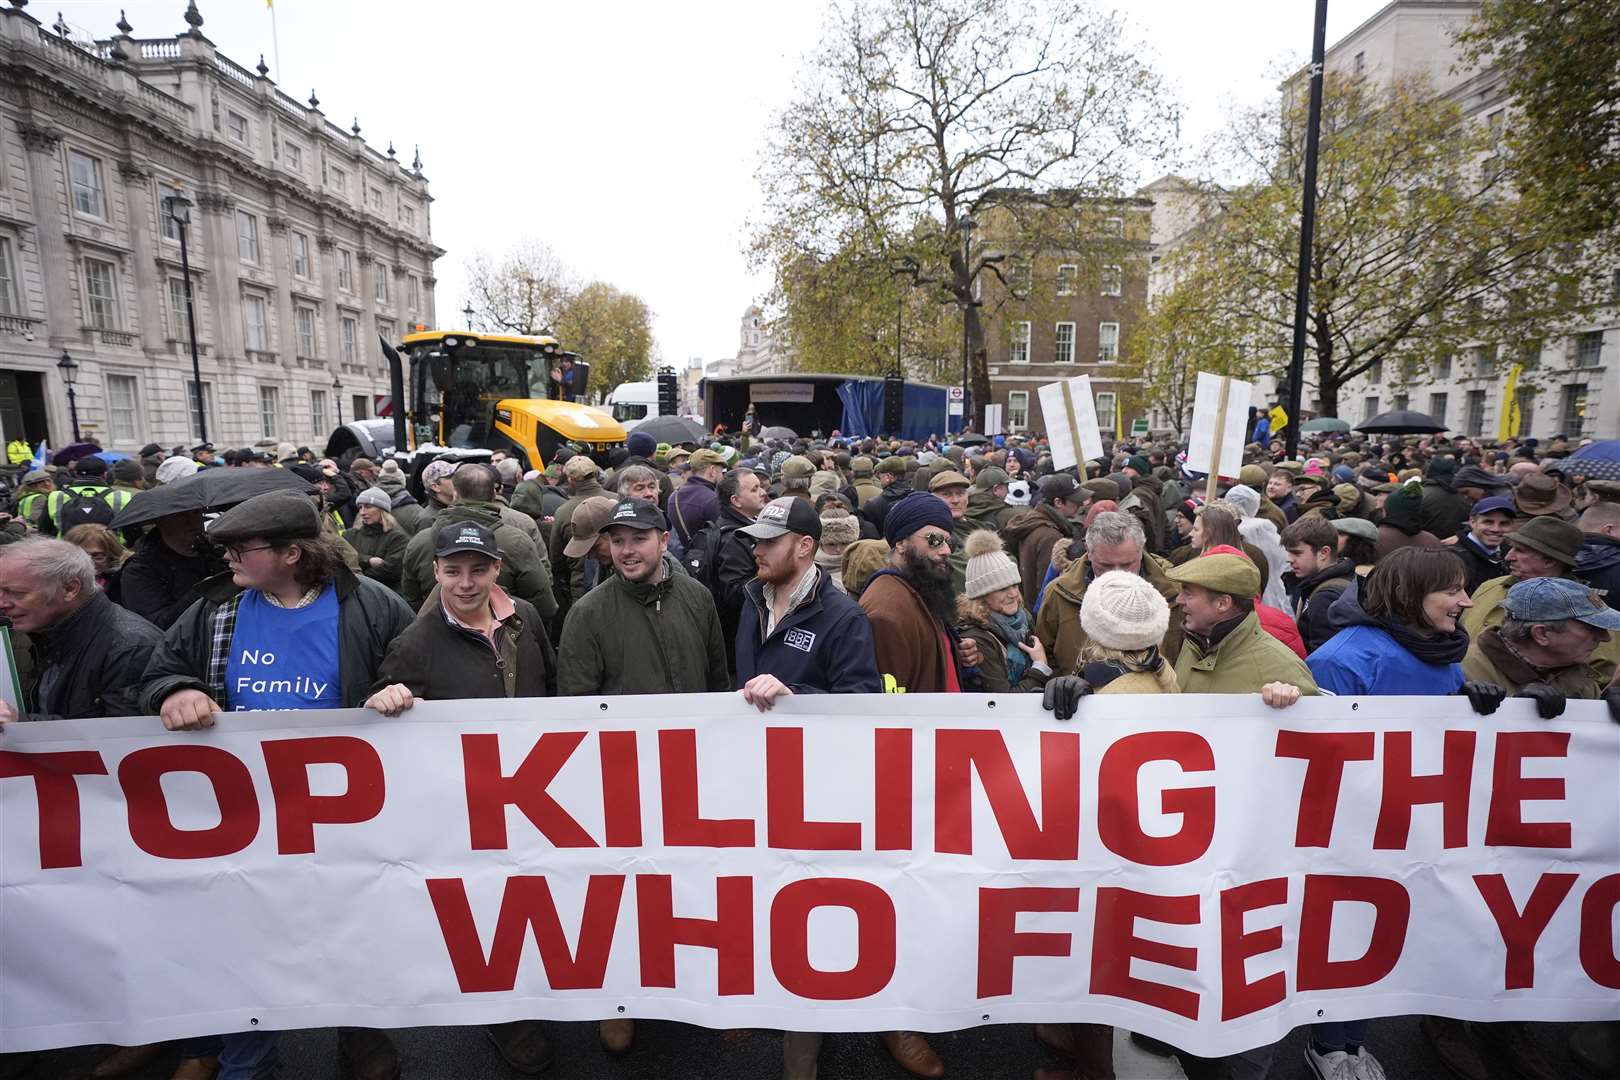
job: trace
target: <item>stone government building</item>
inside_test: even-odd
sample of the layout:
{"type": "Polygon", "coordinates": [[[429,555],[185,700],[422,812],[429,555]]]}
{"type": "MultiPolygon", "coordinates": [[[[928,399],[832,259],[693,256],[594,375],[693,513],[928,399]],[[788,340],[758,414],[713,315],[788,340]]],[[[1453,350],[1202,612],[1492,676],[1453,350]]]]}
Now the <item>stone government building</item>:
{"type": "Polygon", "coordinates": [[[369,416],[390,386],[377,335],[394,340],[416,323],[434,324],[434,261],[444,253],[431,243],[431,199],[418,155],[409,167],[363,141],[358,122],[346,130],[327,120],[314,93],[300,103],[275,87],[261,58],[255,72],[230,61],[205,36],[194,0],[185,12],[185,33],[144,40],[121,18],[115,37],[91,43],[72,39],[65,24],[47,28],[25,11],[26,0],[12,0],[0,13],[0,431],[5,439],[64,446],[74,434],[60,359],[65,350],[78,364],[74,386],[80,430],[110,448],[132,451],[151,441],[168,447],[197,440],[196,403],[200,395],[209,439],[223,448],[274,438],[319,447],[337,421],[369,416]],[[187,338],[179,234],[161,201],[179,191],[194,201],[187,233],[202,377],[196,386],[187,338]]]}

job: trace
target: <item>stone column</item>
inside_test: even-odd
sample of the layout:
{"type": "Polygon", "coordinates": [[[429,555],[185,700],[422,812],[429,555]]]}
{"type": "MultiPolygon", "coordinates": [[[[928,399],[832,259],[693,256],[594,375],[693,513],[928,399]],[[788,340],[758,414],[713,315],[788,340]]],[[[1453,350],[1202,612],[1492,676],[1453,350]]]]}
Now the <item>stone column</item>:
{"type": "Polygon", "coordinates": [[[321,321],[324,331],[324,346],[320,351],[326,362],[329,374],[336,376],[341,372],[341,341],[339,325],[338,296],[336,262],[336,239],[330,234],[324,231],[316,235],[316,244],[322,294],[326,297],[321,314],[321,321]]]}
{"type": "MultiPolygon", "coordinates": [[[[147,357],[160,355],[173,358],[165,338],[160,298],[166,288],[166,273],[156,263],[154,227],[162,210],[161,206],[151,213],[151,174],[134,161],[126,160],[119,163],[118,172],[126,187],[126,205],[129,216],[129,229],[133,254],[133,273],[137,296],[137,324],[133,329],[139,336],[139,342],[147,357]]],[[[181,327],[172,337],[185,338],[181,327]]]]}
{"type": "Polygon", "coordinates": [[[78,341],[79,318],[73,303],[75,263],[67,248],[65,223],[68,207],[57,202],[58,178],[60,130],[26,123],[20,123],[18,129],[27,151],[29,186],[45,288],[46,326],[49,347],[55,352],[78,341]]]}
{"type": "Polygon", "coordinates": [[[196,199],[205,227],[195,229],[192,236],[208,246],[208,264],[213,275],[208,297],[211,304],[216,376],[212,383],[221,434],[213,440],[220,446],[242,445],[258,439],[258,398],[255,380],[239,378],[244,373],[252,374],[245,365],[244,329],[242,323],[234,198],[217,191],[198,192],[196,199]]]}
{"type": "Polygon", "coordinates": [[[270,214],[267,220],[271,240],[275,295],[274,301],[278,333],[272,340],[277,349],[282,374],[283,438],[295,442],[303,441],[294,434],[303,430],[303,425],[308,419],[308,399],[301,380],[297,378],[297,337],[291,290],[290,251],[287,244],[288,221],[278,214],[270,214]]]}

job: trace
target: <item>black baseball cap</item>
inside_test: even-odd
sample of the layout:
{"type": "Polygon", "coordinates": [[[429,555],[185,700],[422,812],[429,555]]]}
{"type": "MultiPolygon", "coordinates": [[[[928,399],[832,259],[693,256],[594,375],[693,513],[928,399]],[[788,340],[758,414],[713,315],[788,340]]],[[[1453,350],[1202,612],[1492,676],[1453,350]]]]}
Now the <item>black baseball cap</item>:
{"type": "Polygon", "coordinates": [[[662,531],[668,531],[668,522],[655,503],[647,500],[635,498],[625,498],[617,503],[608,519],[601,527],[604,530],[617,526],[624,526],[640,530],[656,529],[662,531]]]}
{"type": "Polygon", "coordinates": [[[790,532],[808,536],[820,542],[822,528],[821,519],[810,502],[791,496],[783,496],[771,501],[761,510],[754,523],[737,530],[757,539],[772,539],[790,532]]]}
{"type": "Polygon", "coordinates": [[[434,557],[444,557],[463,552],[473,552],[497,560],[502,558],[494,533],[489,529],[471,521],[443,526],[437,534],[434,550],[434,557]]]}

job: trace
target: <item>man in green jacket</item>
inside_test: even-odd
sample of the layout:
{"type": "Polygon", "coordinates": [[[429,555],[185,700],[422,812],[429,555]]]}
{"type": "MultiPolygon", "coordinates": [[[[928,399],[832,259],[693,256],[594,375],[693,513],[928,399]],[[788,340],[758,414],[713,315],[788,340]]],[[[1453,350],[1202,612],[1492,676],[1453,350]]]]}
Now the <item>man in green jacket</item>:
{"type": "Polygon", "coordinates": [[[1260,573],[1253,563],[1241,555],[1215,553],[1193,559],[1169,570],[1165,577],[1180,586],[1176,602],[1182,612],[1185,639],[1175,669],[1182,693],[1261,693],[1267,704],[1280,707],[1294,702],[1301,694],[1314,695],[1319,691],[1307,667],[1294,652],[1261,628],[1253,603],[1260,590],[1260,573]]]}
{"type": "Polygon", "coordinates": [[[1009,505],[1005,501],[1010,479],[1005,470],[993,465],[988,465],[976,472],[968,497],[965,516],[972,521],[976,529],[988,529],[1001,534],[1013,518],[1025,508],[1009,505]]]}
{"type": "Polygon", "coordinates": [[[576,454],[563,464],[563,476],[570,495],[557,509],[553,517],[548,542],[556,611],[560,619],[566,617],[571,605],[585,594],[583,575],[576,561],[567,556],[564,549],[573,537],[571,527],[572,517],[579,504],[592,497],[611,494],[599,483],[600,469],[588,455],[576,454]]]}
{"type": "Polygon", "coordinates": [[[498,584],[509,593],[534,605],[541,618],[549,621],[558,612],[549,565],[526,531],[506,518],[513,512],[494,501],[494,478],[489,469],[478,465],[457,469],[451,480],[455,501],[413,537],[405,549],[401,593],[413,611],[419,611],[434,587],[433,554],[439,532],[448,525],[472,522],[494,531],[503,556],[498,584]]]}
{"type": "MultiPolygon", "coordinates": [[[[732,689],[719,617],[708,588],[679,571],[675,558],[668,555],[668,521],[656,505],[648,500],[622,499],[601,531],[607,536],[615,573],[575,602],[565,619],[558,656],[557,692],[568,696],[724,692],[732,689]]],[[[598,1034],[605,1049],[615,1055],[628,1051],[634,1036],[634,1020],[614,1019],[601,1021],[598,1034]]]]}

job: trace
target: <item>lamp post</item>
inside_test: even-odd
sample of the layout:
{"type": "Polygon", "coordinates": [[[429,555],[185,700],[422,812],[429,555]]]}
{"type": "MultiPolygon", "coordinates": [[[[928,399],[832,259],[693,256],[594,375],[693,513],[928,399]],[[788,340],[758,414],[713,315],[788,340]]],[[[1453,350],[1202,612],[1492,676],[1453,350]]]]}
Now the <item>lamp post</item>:
{"type": "Polygon", "coordinates": [[[76,395],[74,387],[78,365],[68,352],[64,349],[57,365],[66,386],[74,441],[79,443],[82,439],[76,405],[76,395]]]}
{"type": "Polygon", "coordinates": [[[465,328],[470,332],[473,328],[474,310],[470,302],[469,302],[462,312],[465,317],[465,328]]]}
{"type": "Polygon", "coordinates": [[[972,232],[978,227],[977,221],[970,215],[965,215],[958,219],[956,226],[962,233],[962,255],[964,270],[969,272],[968,296],[963,302],[962,343],[962,370],[963,410],[962,431],[967,432],[973,413],[972,388],[970,366],[968,320],[970,309],[974,304],[972,297],[972,281],[970,257],[972,232]]]}
{"type": "Polygon", "coordinates": [[[196,397],[195,409],[199,442],[207,443],[208,439],[195,320],[193,290],[188,251],[188,230],[193,202],[182,193],[164,198],[164,210],[176,225],[180,246],[188,336],[196,397]]]}
{"type": "Polygon", "coordinates": [[[339,377],[334,377],[332,385],[336,407],[336,417],[338,427],[342,427],[343,423],[341,418],[342,412],[342,395],[343,385],[339,377]]]}

